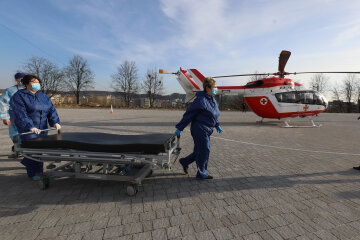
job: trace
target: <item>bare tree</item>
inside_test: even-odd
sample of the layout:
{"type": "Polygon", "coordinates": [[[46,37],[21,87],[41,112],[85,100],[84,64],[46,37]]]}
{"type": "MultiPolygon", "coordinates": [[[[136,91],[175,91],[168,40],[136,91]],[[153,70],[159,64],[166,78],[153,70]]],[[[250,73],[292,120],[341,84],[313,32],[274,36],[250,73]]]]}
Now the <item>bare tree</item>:
{"type": "Polygon", "coordinates": [[[42,57],[33,56],[24,63],[23,68],[28,74],[34,75],[40,78],[41,82],[41,90],[45,93],[50,97],[56,94],[60,91],[64,89],[64,75],[62,71],[58,68],[59,67],[47,59],[42,57]]]}
{"type": "Polygon", "coordinates": [[[150,103],[150,108],[152,108],[156,99],[157,99],[162,92],[163,90],[163,79],[158,72],[157,69],[153,69],[155,70],[147,70],[147,73],[145,79],[142,84],[142,88],[143,88],[145,92],[148,96],[150,103]]]}
{"type": "Polygon", "coordinates": [[[343,89],[342,91],[345,98],[345,100],[347,104],[347,110],[348,112],[352,112],[352,100],[354,99],[356,90],[357,88],[357,78],[355,74],[347,74],[347,75],[343,81],[343,89]]]}
{"type": "Polygon", "coordinates": [[[338,107],[337,111],[339,112],[343,112],[343,106],[342,102],[343,103],[341,99],[341,88],[337,85],[335,85],[331,90],[333,97],[335,101],[338,105],[338,107]]]}
{"type": "Polygon", "coordinates": [[[327,90],[327,88],[329,77],[322,73],[316,73],[311,79],[311,86],[312,90],[314,90],[318,92],[323,93],[327,90]]]}
{"type": "Polygon", "coordinates": [[[76,97],[76,101],[78,105],[80,102],[80,97],[81,91],[87,90],[88,89],[93,88],[94,80],[94,75],[87,62],[87,61],[80,56],[79,55],[75,55],[71,60],[70,58],[69,64],[65,69],[65,75],[67,79],[66,80],[68,90],[72,91],[76,97]]]}
{"type": "Polygon", "coordinates": [[[115,90],[122,93],[124,97],[126,106],[130,106],[130,103],[139,89],[138,78],[138,70],[134,61],[124,61],[122,64],[117,67],[117,72],[111,76],[113,80],[113,86],[115,90]]]}

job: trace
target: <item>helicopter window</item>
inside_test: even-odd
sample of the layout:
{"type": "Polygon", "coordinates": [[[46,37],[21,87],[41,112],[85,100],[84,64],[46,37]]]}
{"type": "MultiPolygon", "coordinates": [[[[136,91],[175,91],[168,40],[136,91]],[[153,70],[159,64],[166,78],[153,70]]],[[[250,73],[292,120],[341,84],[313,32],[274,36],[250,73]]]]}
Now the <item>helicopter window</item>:
{"type": "Polygon", "coordinates": [[[299,92],[297,93],[298,97],[298,103],[303,103],[301,104],[305,103],[306,99],[306,93],[304,92],[299,92]]]}
{"type": "Polygon", "coordinates": [[[297,102],[297,98],[295,92],[284,92],[283,95],[283,102],[290,103],[295,103],[297,102]]]}
{"type": "Polygon", "coordinates": [[[313,98],[313,93],[309,92],[299,92],[299,99],[302,104],[312,104],[314,103],[313,98]]]}
{"type": "Polygon", "coordinates": [[[305,104],[313,104],[314,102],[313,97],[313,93],[305,93],[306,99],[305,104]]]}
{"type": "Polygon", "coordinates": [[[275,95],[277,99],[278,102],[283,102],[283,93],[276,93],[275,95]]]}
{"type": "Polygon", "coordinates": [[[324,102],[320,94],[316,93],[314,93],[313,97],[314,95],[314,104],[319,105],[324,105],[324,102]]]}

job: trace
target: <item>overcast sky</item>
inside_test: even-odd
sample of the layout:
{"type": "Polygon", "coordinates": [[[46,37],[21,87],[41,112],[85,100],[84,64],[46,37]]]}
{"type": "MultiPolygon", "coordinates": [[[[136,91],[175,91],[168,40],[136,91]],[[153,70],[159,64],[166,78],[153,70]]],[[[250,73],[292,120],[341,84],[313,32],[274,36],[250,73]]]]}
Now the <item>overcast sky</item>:
{"type": "MultiPolygon", "coordinates": [[[[360,71],[360,1],[354,0],[333,1],[329,0],[295,0],[287,1],[273,0],[269,1],[261,0],[108,0],[0,0],[0,88],[7,88],[12,82],[14,73],[28,59],[33,56],[43,56],[63,68],[74,54],[82,55],[87,60],[95,74],[95,90],[110,90],[111,75],[124,60],[135,61],[139,69],[139,75],[142,80],[147,69],[160,68],[176,71],[180,68],[196,68],[206,76],[260,72],[276,72],[280,50],[288,50],[292,52],[285,71],[360,71]]],[[[173,75],[165,75],[164,82],[166,93],[183,91],[173,75]]],[[[244,85],[248,78],[218,79],[218,85],[244,85]]],[[[293,76],[293,79],[307,85],[311,76],[293,76]]],[[[333,85],[345,76],[331,75],[329,80],[333,85]]]]}

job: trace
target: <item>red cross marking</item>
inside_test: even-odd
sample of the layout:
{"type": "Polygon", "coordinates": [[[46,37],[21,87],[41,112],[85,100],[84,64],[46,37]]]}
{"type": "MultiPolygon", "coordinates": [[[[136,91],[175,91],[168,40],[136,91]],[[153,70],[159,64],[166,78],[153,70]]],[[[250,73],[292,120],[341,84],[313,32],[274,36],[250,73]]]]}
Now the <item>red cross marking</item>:
{"type": "Polygon", "coordinates": [[[261,105],[266,105],[268,101],[266,98],[262,98],[260,101],[261,105]]]}

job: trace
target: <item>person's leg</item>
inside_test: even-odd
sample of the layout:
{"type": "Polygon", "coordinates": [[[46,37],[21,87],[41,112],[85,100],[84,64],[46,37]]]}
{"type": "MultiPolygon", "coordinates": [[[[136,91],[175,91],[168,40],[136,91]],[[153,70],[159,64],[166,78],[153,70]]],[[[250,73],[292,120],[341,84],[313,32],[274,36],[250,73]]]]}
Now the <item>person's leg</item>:
{"type": "MultiPolygon", "coordinates": [[[[17,129],[16,128],[16,127],[12,121],[9,127],[9,136],[13,143],[14,143],[14,138],[18,133],[17,129]]],[[[17,156],[15,152],[14,146],[14,144],[11,148],[12,154],[7,157],[12,158],[18,157],[17,156]]]]}
{"type": "Polygon", "coordinates": [[[182,165],[184,173],[187,174],[188,174],[188,169],[190,164],[195,161],[195,156],[194,152],[190,154],[187,157],[179,159],[179,163],[182,165]]]}
{"type": "Polygon", "coordinates": [[[34,162],[35,170],[35,174],[38,175],[43,175],[43,162],[38,162],[34,161],[35,163],[34,162]]]}
{"type": "Polygon", "coordinates": [[[205,131],[200,130],[197,135],[194,139],[195,149],[195,157],[198,171],[196,177],[202,179],[206,179],[208,176],[207,166],[210,152],[210,144],[209,137],[205,131]]]}
{"type": "Polygon", "coordinates": [[[188,167],[189,165],[195,161],[195,156],[194,152],[185,157],[180,159],[179,161],[184,167],[188,167]]]}
{"type": "MultiPolygon", "coordinates": [[[[14,123],[12,121],[9,127],[9,135],[10,139],[14,142],[14,138],[18,133],[18,131],[14,123]]],[[[20,137],[19,140],[20,142],[20,137]]]]}
{"type": "Polygon", "coordinates": [[[22,161],[21,162],[26,168],[28,177],[32,177],[35,176],[36,171],[36,167],[34,166],[34,162],[36,165],[36,161],[34,161],[30,159],[24,157],[22,161]]]}

